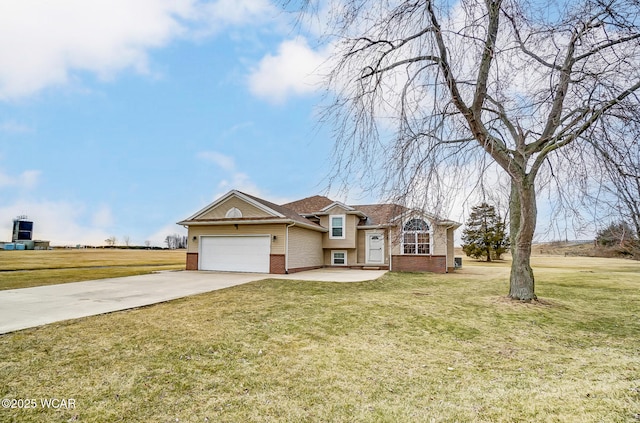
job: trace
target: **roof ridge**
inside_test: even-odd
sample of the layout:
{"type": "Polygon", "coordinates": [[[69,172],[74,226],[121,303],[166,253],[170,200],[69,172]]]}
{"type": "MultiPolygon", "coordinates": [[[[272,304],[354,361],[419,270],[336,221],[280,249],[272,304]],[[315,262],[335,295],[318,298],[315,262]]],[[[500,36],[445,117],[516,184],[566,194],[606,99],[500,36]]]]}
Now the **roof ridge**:
{"type": "Polygon", "coordinates": [[[298,200],[283,204],[282,206],[289,208],[294,211],[298,213],[304,213],[306,214],[318,212],[325,207],[330,204],[334,203],[335,201],[325,196],[317,195],[309,196],[298,200]]]}
{"type": "Polygon", "coordinates": [[[287,203],[283,204],[283,206],[287,206],[285,205],[289,204],[297,203],[301,202],[315,198],[320,198],[328,200],[332,202],[332,203],[335,202],[335,201],[328,197],[322,195],[316,194],[317,195],[308,196],[298,200],[291,201],[287,203]]]}
{"type": "Polygon", "coordinates": [[[394,203],[372,203],[370,204],[349,204],[350,207],[361,207],[366,206],[370,207],[375,206],[387,206],[406,207],[400,204],[394,203]]]}

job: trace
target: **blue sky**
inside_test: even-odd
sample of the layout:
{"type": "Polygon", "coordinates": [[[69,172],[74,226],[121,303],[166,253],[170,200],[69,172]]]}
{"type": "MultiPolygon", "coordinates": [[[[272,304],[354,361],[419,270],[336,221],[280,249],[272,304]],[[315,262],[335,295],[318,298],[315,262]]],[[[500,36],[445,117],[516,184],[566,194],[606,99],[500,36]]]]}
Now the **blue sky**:
{"type": "Polygon", "coordinates": [[[324,189],[332,143],[327,129],[317,125],[318,78],[312,74],[323,59],[322,51],[313,49],[302,28],[293,26],[291,17],[266,0],[139,0],[80,1],[60,0],[47,6],[32,0],[0,4],[0,240],[10,240],[12,218],[24,214],[35,221],[34,237],[51,240],[55,245],[102,244],[107,237],[130,238],[133,245],[148,241],[161,246],[166,235],[182,230],[176,223],[234,187],[278,203],[320,193],[324,189]]]}
{"type": "MultiPolygon", "coordinates": [[[[140,245],[146,241],[163,246],[166,235],[185,232],[177,223],[231,189],[239,189],[278,204],[325,192],[333,142],[329,128],[319,125],[321,66],[329,56],[329,47],[313,43],[319,30],[296,21],[297,16],[283,11],[270,0],[61,0],[51,2],[24,0],[0,2],[0,241],[10,240],[12,219],[24,214],[34,221],[34,238],[51,240],[54,245],[101,244],[110,236],[140,245]]],[[[549,217],[549,199],[539,198],[539,236],[550,239],[565,237],[565,223],[549,217]]],[[[471,199],[460,198],[447,217],[464,222],[471,199]]],[[[335,200],[362,203],[377,201],[374,195],[352,191],[348,199],[329,192],[335,200]]]]}

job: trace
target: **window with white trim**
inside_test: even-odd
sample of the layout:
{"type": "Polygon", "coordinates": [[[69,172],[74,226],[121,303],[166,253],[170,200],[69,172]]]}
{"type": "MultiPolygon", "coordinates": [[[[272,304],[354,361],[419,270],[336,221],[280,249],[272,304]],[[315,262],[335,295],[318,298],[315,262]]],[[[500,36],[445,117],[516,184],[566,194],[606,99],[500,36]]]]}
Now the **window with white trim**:
{"type": "Polygon", "coordinates": [[[336,251],[332,250],[331,252],[331,256],[332,260],[331,261],[332,265],[347,265],[347,251],[336,251]]]}
{"type": "Polygon", "coordinates": [[[345,215],[330,215],[329,218],[329,239],[345,239],[345,215]]]}
{"type": "Polygon", "coordinates": [[[415,218],[410,220],[404,225],[403,230],[402,242],[403,254],[420,255],[426,255],[430,254],[430,229],[428,224],[422,219],[415,218]]]}
{"type": "Polygon", "coordinates": [[[233,207],[227,211],[225,217],[226,218],[242,218],[242,213],[238,208],[234,207],[233,207]]]}

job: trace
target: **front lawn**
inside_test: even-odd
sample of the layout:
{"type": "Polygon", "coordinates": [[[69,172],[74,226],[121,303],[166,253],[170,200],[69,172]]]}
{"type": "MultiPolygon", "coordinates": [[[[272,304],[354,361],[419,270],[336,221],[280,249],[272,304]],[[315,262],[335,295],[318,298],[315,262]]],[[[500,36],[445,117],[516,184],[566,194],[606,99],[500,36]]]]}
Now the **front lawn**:
{"type": "Polygon", "coordinates": [[[176,270],[183,270],[185,266],[185,250],[144,250],[122,249],[59,249],[55,250],[10,251],[0,250],[0,290],[23,288],[63,283],[146,274],[157,271],[176,270]]]}
{"type": "Polygon", "coordinates": [[[0,398],[36,399],[36,409],[0,409],[0,421],[157,422],[348,422],[533,422],[632,422],[640,420],[640,263],[607,258],[535,258],[539,304],[520,304],[506,300],[508,264],[465,262],[463,270],[451,275],[417,274],[389,274],[377,281],[358,283],[325,283],[267,280],[149,307],[56,324],[0,336],[0,398]],[[39,405],[42,398],[74,398],[75,408],[44,409],[39,405]]]}

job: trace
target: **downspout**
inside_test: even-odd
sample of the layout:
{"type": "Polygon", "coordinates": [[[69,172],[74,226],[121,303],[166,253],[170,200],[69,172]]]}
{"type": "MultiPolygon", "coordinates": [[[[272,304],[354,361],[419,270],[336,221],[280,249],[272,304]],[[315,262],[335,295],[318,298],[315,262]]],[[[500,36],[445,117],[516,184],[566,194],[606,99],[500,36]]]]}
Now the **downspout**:
{"type": "Polygon", "coordinates": [[[292,223],[286,226],[285,237],[285,274],[288,274],[289,250],[288,248],[289,244],[288,240],[289,236],[289,228],[295,226],[295,222],[292,223]]]}

